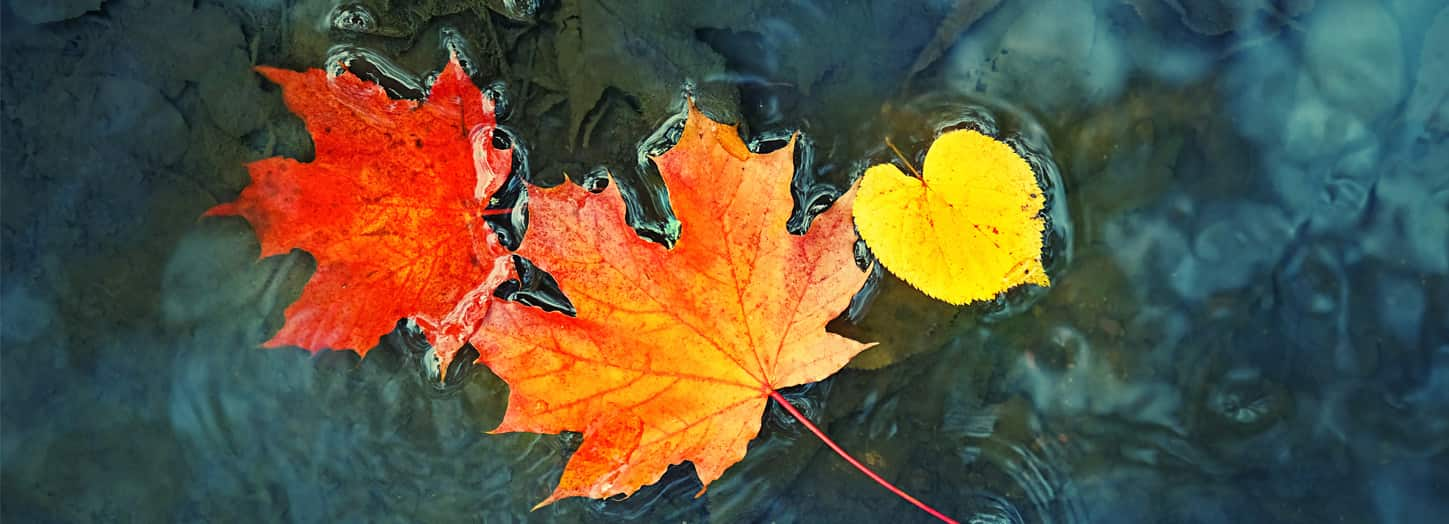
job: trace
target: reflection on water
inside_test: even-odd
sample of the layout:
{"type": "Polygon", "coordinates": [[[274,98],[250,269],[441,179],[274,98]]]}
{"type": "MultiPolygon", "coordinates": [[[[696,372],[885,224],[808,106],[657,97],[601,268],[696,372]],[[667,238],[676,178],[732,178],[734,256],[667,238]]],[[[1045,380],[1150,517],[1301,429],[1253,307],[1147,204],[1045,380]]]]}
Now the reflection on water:
{"type": "MultiPolygon", "coordinates": [[[[1046,2],[703,2],[564,0],[557,2],[183,2],[3,1],[2,282],[0,289],[0,480],[6,521],[182,520],[619,521],[914,521],[926,519],[851,469],[790,418],[770,410],[748,456],[703,494],[687,463],[626,500],[569,500],[529,513],[551,490],[578,435],[485,434],[501,417],[507,388],[484,368],[458,369],[441,388],[426,375],[428,350],[406,322],[363,361],[348,353],[259,350],[316,266],[303,252],[258,261],[255,235],[240,219],[196,219],[204,209],[233,198],[247,180],[243,163],[268,156],[312,157],[307,132],[251,66],[345,68],[380,83],[395,97],[419,98],[447,56],[457,54],[480,85],[508,103],[512,139],[528,146],[521,181],[597,184],[607,172],[631,194],[631,222],[644,236],[667,244],[678,230],[644,150],[667,146],[684,89],[715,117],[739,121],[751,147],[770,148],[801,131],[791,230],[800,230],[883,150],[885,136],[918,155],[943,126],[991,128],[1028,156],[1051,194],[1050,290],[1019,290],[994,303],[958,308],[928,300],[889,274],[880,275],[871,299],[831,329],[880,344],[832,379],[785,392],[848,450],[901,487],[964,522],[1429,522],[1449,509],[1449,257],[1449,9],[1431,0],[1276,2],[1053,0],[1046,2]]],[[[498,228],[517,237],[526,223],[511,217],[498,228]]]]}

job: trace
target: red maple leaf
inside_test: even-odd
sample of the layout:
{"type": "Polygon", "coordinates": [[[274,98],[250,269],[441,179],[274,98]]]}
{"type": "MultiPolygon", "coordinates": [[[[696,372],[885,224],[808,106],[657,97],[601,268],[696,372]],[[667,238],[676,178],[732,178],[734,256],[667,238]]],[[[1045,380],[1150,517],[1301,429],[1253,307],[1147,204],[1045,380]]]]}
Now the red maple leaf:
{"type": "Polygon", "coordinates": [[[348,349],[364,354],[402,318],[412,318],[422,326],[440,355],[449,358],[460,347],[487,306],[492,290],[505,272],[499,256],[507,252],[483,221],[489,197],[500,187],[512,167],[511,150],[495,147],[494,101],[480,92],[454,58],[441,72],[425,101],[391,100],[380,86],[346,72],[333,77],[318,68],[303,73],[261,66],[256,70],[282,87],[285,104],[303,119],[315,143],[315,160],[309,163],[275,156],[247,165],[253,181],[236,201],[214,207],[206,215],[243,215],[257,231],[263,258],[301,248],[316,258],[317,269],[298,300],[285,310],[286,324],[266,345],[324,349],[348,349]]]}

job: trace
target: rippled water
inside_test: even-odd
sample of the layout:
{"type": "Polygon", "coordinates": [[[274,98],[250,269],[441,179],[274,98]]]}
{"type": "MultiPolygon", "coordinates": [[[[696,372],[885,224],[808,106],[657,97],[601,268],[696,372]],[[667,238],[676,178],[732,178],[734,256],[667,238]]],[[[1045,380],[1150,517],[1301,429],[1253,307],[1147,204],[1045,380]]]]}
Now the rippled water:
{"type": "Polygon", "coordinates": [[[1203,1],[1131,0],[776,2],[459,2],[5,0],[3,13],[3,247],[0,298],[0,512],[7,521],[927,521],[927,517],[854,472],[776,405],[748,453],[703,495],[687,463],[624,501],[568,500],[528,513],[552,489],[578,435],[485,434],[501,417],[508,388],[484,368],[463,366],[442,389],[428,379],[426,343],[404,323],[363,361],[351,353],[260,349],[315,267],[302,252],[257,261],[258,241],[244,220],[196,218],[245,186],[244,162],[275,155],[311,158],[307,133],[251,66],[344,68],[383,84],[394,97],[418,97],[450,52],[461,55],[475,80],[509,100],[511,126],[534,184],[589,183],[607,169],[633,197],[631,222],[647,237],[668,243],[672,228],[655,171],[637,152],[662,144],[685,88],[713,115],[737,121],[760,149],[802,131],[793,228],[800,228],[869,162],[890,161],[884,138],[919,156],[937,130],[958,125],[991,130],[1031,159],[1051,198],[1050,290],[1018,290],[993,303],[959,308],[932,301],[886,273],[833,330],[880,344],[831,379],[785,392],[806,414],[882,475],[963,522],[1435,522],[1449,511],[1449,99],[1449,10],[1434,0],[1203,1]]]}

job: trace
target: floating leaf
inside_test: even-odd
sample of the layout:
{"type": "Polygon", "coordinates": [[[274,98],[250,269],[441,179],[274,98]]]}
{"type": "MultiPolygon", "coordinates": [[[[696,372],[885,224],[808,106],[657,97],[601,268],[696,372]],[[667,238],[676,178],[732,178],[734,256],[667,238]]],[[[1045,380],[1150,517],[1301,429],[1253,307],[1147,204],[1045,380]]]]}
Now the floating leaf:
{"type": "MultiPolygon", "coordinates": [[[[557,278],[577,310],[577,318],[510,303],[494,306],[472,341],[483,363],[511,386],[508,410],[496,432],[583,432],[584,442],[571,458],[555,491],[540,505],[573,495],[600,498],[630,493],[659,479],[668,466],[690,460],[705,487],[744,457],[748,442],[758,433],[765,404],[774,390],[827,378],[869,345],[826,332],[824,326],[844,309],[867,276],[853,264],[851,223],[844,210],[826,211],[805,236],[788,235],[785,226],[791,207],[792,145],[767,154],[750,153],[733,127],[712,122],[692,107],[680,141],[656,159],[682,227],[680,241],[671,250],[638,237],[625,221],[624,203],[612,186],[597,196],[571,184],[538,192],[551,195],[533,209],[556,219],[533,224],[522,253],[557,278]]],[[[851,193],[840,199],[848,207],[851,193]]]]}
{"type": "Polygon", "coordinates": [[[495,147],[493,101],[482,95],[454,59],[439,76],[426,101],[392,100],[381,87],[346,72],[331,78],[322,69],[298,72],[259,66],[258,71],[282,87],[285,103],[304,120],[315,143],[316,159],[308,163],[276,156],[247,165],[253,180],[236,201],[214,207],[206,215],[242,215],[257,231],[264,258],[302,248],[316,259],[317,269],[297,301],[286,309],[286,323],[266,346],[293,345],[308,349],[351,349],[363,355],[403,318],[412,318],[424,327],[441,355],[457,350],[483,311],[495,285],[507,271],[495,271],[495,259],[506,252],[482,220],[489,196],[499,188],[512,166],[511,150],[495,147]]]}
{"type": "Polygon", "coordinates": [[[1030,165],[1008,145],[972,129],[950,131],[939,136],[926,154],[923,174],[908,176],[893,164],[875,165],[866,170],[853,211],[858,232],[884,267],[928,295],[955,305],[990,299],[1009,288],[1027,283],[1045,286],[1050,284],[1041,261],[1045,223],[1042,217],[1044,198],[1030,165]]]}

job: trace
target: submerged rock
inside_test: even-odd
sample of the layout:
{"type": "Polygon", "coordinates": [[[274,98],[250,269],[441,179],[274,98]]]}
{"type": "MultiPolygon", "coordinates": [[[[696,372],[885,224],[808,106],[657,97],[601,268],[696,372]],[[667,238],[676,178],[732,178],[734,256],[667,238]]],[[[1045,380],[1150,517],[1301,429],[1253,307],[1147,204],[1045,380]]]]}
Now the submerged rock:
{"type": "Polygon", "coordinates": [[[1105,101],[1121,92],[1129,67],[1117,37],[1092,4],[1085,0],[1053,0],[1045,5],[1035,5],[1030,9],[1010,4],[1004,5],[966,34],[946,59],[946,83],[962,93],[979,93],[1006,98],[1036,109],[1072,109],[1105,101]],[[1038,9],[1054,12],[1052,16],[1037,16],[1038,9]]]}
{"type": "Polygon", "coordinates": [[[8,5],[15,14],[27,22],[34,24],[42,24],[67,20],[78,17],[88,12],[99,10],[104,0],[8,0],[8,5]]]}
{"type": "Polygon", "coordinates": [[[1304,42],[1304,60],[1319,92],[1326,100],[1340,109],[1368,119],[1376,118],[1397,104],[1403,95],[1405,83],[1405,60],[1399,25],[1379,3],[1348,0],[1335,0],[1322,3],[1307,21],[1307,33],[1304,42]]]}

